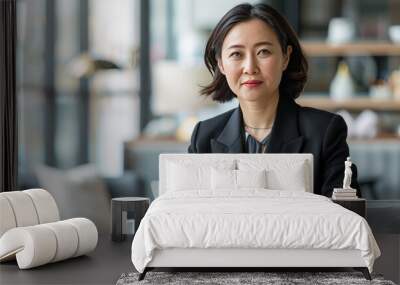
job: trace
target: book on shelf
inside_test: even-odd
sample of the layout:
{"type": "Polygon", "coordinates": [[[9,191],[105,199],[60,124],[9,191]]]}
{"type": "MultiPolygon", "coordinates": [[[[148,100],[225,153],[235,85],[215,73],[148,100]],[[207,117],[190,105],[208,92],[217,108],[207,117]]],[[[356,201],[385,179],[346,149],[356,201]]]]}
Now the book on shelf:
{"type": "Polygon", "coordinates": [[[340,195],[340,194],[338,195],[337,193],[333,193],[332,198],[332,199],[337,200],[358,200],[359,198],[358,196],[354,194],[355,195],[342,195],[344,194],[340,195]]]}
{"type": "Polygon", "coordinates": [[[361,198],[355,197],[345,197],[347,198],[339,197],[333,197],[332,195],[332,200],[342,200],[340,201],[344,200],[342,201],[353,200],[351,201],[355,200],[359,200],[361,198]]]}
{"type": "Polygon", "coordinates": [[[333,192],[336,193],[355,193],[358,191],[355,189],[350,188],[352,189],[350,189],[336,188],[335,187],[333,192]]]}
{"type": "Polygon", "coordinates": [[[357,194],[355,193],[338,193],[334,192],[332,193],[336,195],[336,196],[351,197],[357,196],[357,194]]]}

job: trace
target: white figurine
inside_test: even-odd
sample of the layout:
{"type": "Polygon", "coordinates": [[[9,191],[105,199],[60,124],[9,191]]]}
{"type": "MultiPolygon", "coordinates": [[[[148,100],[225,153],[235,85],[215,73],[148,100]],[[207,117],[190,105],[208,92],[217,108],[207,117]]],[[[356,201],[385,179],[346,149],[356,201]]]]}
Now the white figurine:
{"type": "Polygon", "coordinates": [[[345,163],[345,167],[343,183],[343,187],[341,188],[334,188],[333,194],[332,195],[332,199],[335,200],[354,200],[358,199],[356,191],[358,190],[351,188],[352,172],[351,168],[352,164],[350,157],[347,157],[347,160],[343,163],[345,163]]]}
{"type": "Polygon", "coordinates": [[[352,176],[352,172],[351,167],[352,163],[349,156],[348,158],[347,156],[347,160],[343,163],[345,163],[345,168],[343,184],[343,189],[353,189],[350,187],[352,176]]]}

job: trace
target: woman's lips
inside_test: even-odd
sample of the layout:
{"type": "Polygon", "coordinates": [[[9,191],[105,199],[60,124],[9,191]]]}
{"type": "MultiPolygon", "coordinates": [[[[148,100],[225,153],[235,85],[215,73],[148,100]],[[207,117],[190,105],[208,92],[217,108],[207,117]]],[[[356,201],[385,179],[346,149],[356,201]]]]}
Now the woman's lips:
{"type": "Polygon", "coordinates": [[[253,80],[255,81],[247,81],[242,84],[249,88],[254,88],[259,86],[262,82],[263,81],[257,81],[253,80]]]}

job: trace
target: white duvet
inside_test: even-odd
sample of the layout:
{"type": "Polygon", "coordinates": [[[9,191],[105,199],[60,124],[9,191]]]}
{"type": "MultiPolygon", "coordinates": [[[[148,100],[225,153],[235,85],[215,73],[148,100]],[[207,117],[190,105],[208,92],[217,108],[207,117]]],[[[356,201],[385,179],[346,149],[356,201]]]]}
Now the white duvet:
{"type": "Polygon", "coordinates": [[[339,249],[359,249],[367,267],[371,273],[374,261],[380,255],[380,251],[368,224],[364,218],[334,203],[326,197],[305,192],[252,189],[229,192],[220,192],[217,197],[213,194],[195,191],[173,192],[167,193],[154,200],[140,224],[132,244],[132,261],[136,269],[141,273],[152,258],[155,249],[176,248],[264,248],[339,249]]]}

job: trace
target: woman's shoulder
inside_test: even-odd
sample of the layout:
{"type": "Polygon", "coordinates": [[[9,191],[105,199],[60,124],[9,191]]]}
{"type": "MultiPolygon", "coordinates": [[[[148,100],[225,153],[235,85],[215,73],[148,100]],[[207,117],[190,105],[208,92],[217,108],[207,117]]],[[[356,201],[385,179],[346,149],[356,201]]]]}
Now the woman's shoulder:
{"type": "Polygon", "coordinates": [[[220,134],[227,125],[231,118],[234,118],[235,112],[238,112],[238,108],[233,108],[233,109],[226,111],[225,112],[215,116],[198,122],[195,128],[195,132],[197,137],[205,138],[209,138],[216,137],[220,134]]]}
{"type": "Polygon", "coordinates": [[[332,112],[327,111],[310,107],[299,107],[299,119],[300,123],[309,126],[313,126],[320,129],[327,128],[332,125],[346,127],[346,124],[343,118],[339,115],[332,112]]]}
{"type": "Polygon", "coordinates": [[[189,152],[196,152],[203,153],[211,152],[210,143],[211,139],[218,137],[227,125],[229,121],[235,113],[235,110],[237,113],[238,108],[235,108],[220,114],[208,119],[199,121],[196,125],[193,131],[191,141],[191,145],[189,148],[189,152]]]}
{"type": "Polygon", "coordinates": [[[225,112],[217,115],[213,117],[203,120],[202,119],[199,123],[203,126],[215,126],[221,124],[225,124],[231,117],[234,112],[237,111],[238,108],[236,107],[225,112]]]}

